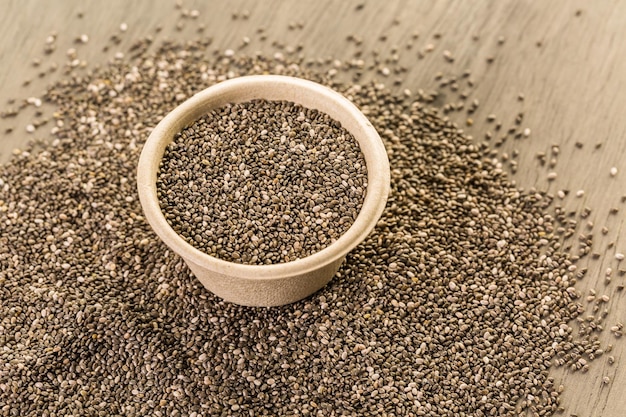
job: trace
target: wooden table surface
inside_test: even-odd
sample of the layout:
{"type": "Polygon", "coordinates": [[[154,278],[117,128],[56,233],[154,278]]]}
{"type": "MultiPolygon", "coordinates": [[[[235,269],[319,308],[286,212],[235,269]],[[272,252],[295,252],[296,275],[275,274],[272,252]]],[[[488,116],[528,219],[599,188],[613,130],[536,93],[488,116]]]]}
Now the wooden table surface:
{"type": "MultiPolygon", "coordinates": [[[[621,231],[625,219],[626,171],[626,2],[614,1],[430,1],[318,0],[314,1],[244,0],[183,1],[181,10],[174,1],[128,0],[90,1],[0,0],[0,63],[0,110],[8,109],[7,100],[39,96],[46,84],[63,77],[67,48],[76,47],[79,58],[91,65],[107,62],[118,51],[125,51],[133,40],[150,35],[157,39],[196,39],[198,26],[205,25],[203,36],[212,36],[214,48],[239,48],[245,35],[251,39],[246,51],[274,52],[273,40],[291,47],[302,43],[306,57],[351,59],[357,47],[345,40],[350,34],[362,38],[363,59],[370,61],[374,50],[383,58],[390,58],[394,45],[398,47],[399,62],[408,69],[396,89],[429,90],[437,85],[434,74],[459,75],[468,68],[476,85],[470,96],[481,103],[466,131],[480,141],[490,126],[484,120],[492,112],[509,127],[519,112],[525,112],[522,126],[531,129],[530,138],[504,143],[501,152],[519,151],[517,172],[512,177],[520,187],[534,187],[554,193],[563,188],[572,191],[560,204],[572,210],[588,206],[594,211],[587,220],[596,224],[592,231],[584,225],[583,232],[594,234],[594,250],[601,254],[600,259],[580,261],[590,272],[577,284],[584,296],[591,287],[610,296],[608,317],[600,337],[604,346],[612,343],[616,363],[609,366],[606,354],[592,363],[588,374],[571,373],[564,369],[554,369],[553,374],[566,387],[562,397],[566,415],[614,417],[626,415],[626,344],[607,331],[616,322],[626,322],[626,296],[617,288],[626,278],[617,273],[626,266],[614,260],[615,252],[626,252],[626,242],[621,231]],[[541,166],[535,155],[540,151],[550,155],[552,145],[561,147],[556,167],[541,166]],[[46,36],[58,32],[57,50],[48,56],[43,53],[46,36]],[[102,49],[113,33],[121,34],[122,42],[105,53],[102,49]],[[200,11],[196,19],[181,19],[183,9],[200,11]],[[605,271],[609,266],[615,271],[611,284],[605,284],[605,271]],[[90,39],[86,45],[75,44],[75,38],[86,33],[90,39]],[[39,77],[54,61],[60,68],[55,72],[39,77]],[[417,51],[424,51],[429,43],[435,48],[419,60],[417,51]],[[257,28],[266,27],[267,40],[260,41],[257,28]],[[559,174],[555,181],[546,181],[550,170],[559,174]],[[455,61],[447,62],[443,54],[447,49],[455,61]],[[576,190],[585,190],[584,197],[575,198],[576,190]],[[610,167],[617,167],[617,176],[610,176],[610,167]],[[119,32],[122,22],[129,27],[125,33],[119,32]],[[610,230],[605,236],[599,231],[604,225],[610,230]],[[405,47],[419,33],[411,49],[405,47]],[[32,64],[35,58],[42,60],[38,68],[32,64]],[[601,381],[606,375],[612,380],[608,385],[601,381]],[[518,93],[524,93],[524,101],[518,100],[518,93]],[[620,212],[611,214],[611,208],[618,208],[620,212]]],[[[47,137],[49,126],[29,135],[24,128],[34,118],[34,110],[28,107],[15,118],[0,119],[0,162],[8,160],[13,149],[36,137],[47,137]]],[[[398,77],[369,74],[390,85],[398,77]]],[[[456,119],[465,125],[467,114],[458,112],[456,119]]]]}

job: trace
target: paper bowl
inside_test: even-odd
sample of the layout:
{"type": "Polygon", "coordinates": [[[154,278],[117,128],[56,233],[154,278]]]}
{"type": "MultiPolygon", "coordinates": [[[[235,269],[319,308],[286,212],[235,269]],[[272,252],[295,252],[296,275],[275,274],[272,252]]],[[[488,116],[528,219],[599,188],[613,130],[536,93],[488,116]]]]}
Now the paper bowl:
{"type": "Polygon", "coordinates": [[[385,207],[390,187],[390,171],[388,159],[384,146],[376,130],[356,106],[339,93],[317,83],[292,77],[272,75],[259,75],[239,77],[218,83],[198,93],[177,107],[156,126],[145,143],[138,163],[137,182],[140,201],[147,220],[161,240],[183,259],[200,282],[210,291],[227,301],[248,306],[278,306],[298,301],[316,292],[331,280],[344,260],[347,253],[360,243],[374,228],[385,207]],[[325,113],[341,123],[357,140],[365,159],[367,168],[367,184],[366,195],[361,209],[355,221],[345,233],[327,247],[304,258],[289,262],[269,265],[252,265],[230,262],[208,255],[188,243],[171,228],[160,209],[156,184],[160,161],[167,146],[177,133],[213,109],[232,103],[249,101],[254,99],[279,100],[290,101],[325,113]]]}

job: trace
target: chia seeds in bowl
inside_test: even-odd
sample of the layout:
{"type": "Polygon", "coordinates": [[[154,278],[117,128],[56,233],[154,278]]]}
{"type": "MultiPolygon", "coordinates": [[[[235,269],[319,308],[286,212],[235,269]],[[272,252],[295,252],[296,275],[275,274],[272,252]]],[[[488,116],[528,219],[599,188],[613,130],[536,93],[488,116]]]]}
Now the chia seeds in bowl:
{"type": "Polygon", "coordinates": [[[271,101],[262,99],[227,105],[211,111],[182,130],[167,147],[162,158],[157,178],[158,197],[161,209],[169,225],[188,243],[207,254],[231,262],[257,265],[290,262],[310,255],[323,249],[336,240],[353,224],[363,204],[367,185],[367,170],[364,157],[354,136],[327,114],[289,101],[271,101]]]}

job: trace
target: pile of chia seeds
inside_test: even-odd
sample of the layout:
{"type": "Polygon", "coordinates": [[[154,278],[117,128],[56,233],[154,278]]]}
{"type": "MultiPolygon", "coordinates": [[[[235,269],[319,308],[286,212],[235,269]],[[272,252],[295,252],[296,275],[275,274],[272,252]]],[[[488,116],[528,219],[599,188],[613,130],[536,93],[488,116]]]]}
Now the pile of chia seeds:
{"type": "Polygon", "coordinates": [[[568,323],[583,312],[574,286],[577,269],[556,232],[568,219],[554,211],[548,194],[516,188],[487,148],[478,145],[421,100],[394,95],[380,83],[344,84],[325,78],[323,65],[307,68],[298,60],[231,54],[208,59],[203,42],[169,43],[150,54],[138,52],[134,60],[121,59],[86,75],[69,78],[51,87],[44,98],[56,107],[53,130],[42,148],[18,151],[0,170],[0,412],[8,416],[95,415],[99,416],[320,415],[381,416],[515,416],[526,411],[548,416],[558,410],[561,387],[547,374],[552,365],[584,369],[601,348],[596,337],[574,335],[568,323]],[[136,193],[135,172],[140,151],[153,126],[176,105],[199,90],[230,76],[275,73],[309,78],[335,88],[361,107],[381,134],[392,166],[392,190],[387,207],[373,233],[350,254],[332,282],[308,299],[279,308],[247,308],[223,302],[203,288],[179,258],[160,242],[145,220],[136,193]]]}
{"type": "Polygon", "coordinates": [[[318,252],[339,238],[354,222],[362,206],[367,185],[367,171],[364,157],[355,138],[337,122],[324,113],[285,101],[256,100],[227,106],[213,111],[182,130],[166,148],[157,177],[157,194],[164,216],[172,228],[190,244],[206,253],[228,261],[250,264],[273,264],[292,261],[318,252]]]}

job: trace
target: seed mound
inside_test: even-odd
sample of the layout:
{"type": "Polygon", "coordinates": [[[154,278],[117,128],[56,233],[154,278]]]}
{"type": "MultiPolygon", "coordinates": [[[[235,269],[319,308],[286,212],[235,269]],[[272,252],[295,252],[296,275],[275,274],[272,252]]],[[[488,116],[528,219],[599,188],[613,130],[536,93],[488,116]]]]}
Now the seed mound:
{"type": "MultiPolygon", "coordinates": [[[[203,42],[168,43],[151,53],[143,52],[51,86],[44,99],[56,107],[55,122],[47,145],[18,152],[0,170],[0,411],[9,416],[104,415],[108,416],[309,415],[375,416],[485,416],[552,415],[558,410],[560,389],[549,375],[550,366],[586,367],[600,345],[595,333],[581,337],[567,324],[584,311],[575,288],[575,266],[553,231],[570,217],[555,212],[548,194],[517,189],[486,149],[476,144],[424,103],[395,96],[378,83],[344,84],[323,77],[327,70],[322,64],[309,69],[294,59],[207,55],[203,42]],[[142,143],[162,116],[187,97],[226,77],[264,73],[292,75],[319,81],[348,96],[366,112],[385,143],[393,170],[389,203],[373,233],[351,252],[331,283],[307,299],[281,308],[258,309],[227,304],[205,290],[178,257],[162,244],[144,219],[137,197],[135,175],[142,143]]],[[[228,172],[240,168],[225,161],[228,172]]]]}
{"type": "Polygon", "coordinates": [[[357,141],[341,124],[322,112],[285,101],[254,100],[230,105],[212,111],[180,132],[165,150],[157,177],[157,193],[162,211],[170,226],[190,244],[206,253],[228,261],[249,264],[274,264],[292,261],[318,252],[336,240],[353,224],[363,203],[367,185],[367,173],[365,161],[357,141]]]}

